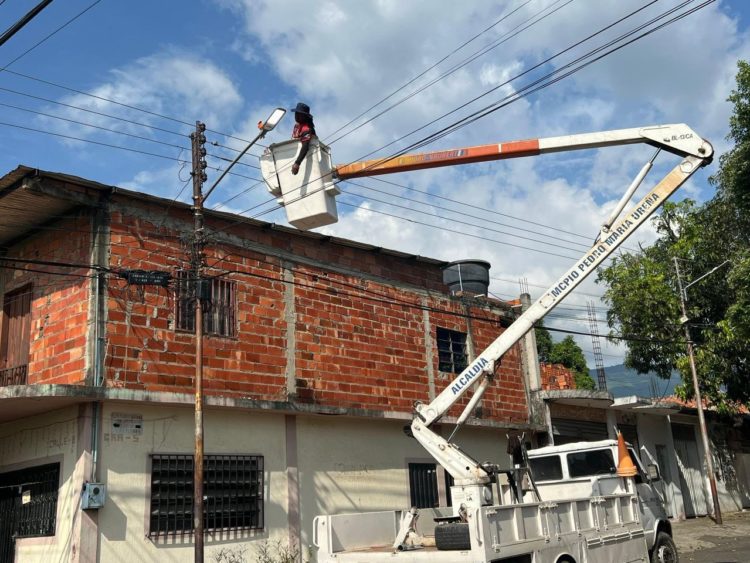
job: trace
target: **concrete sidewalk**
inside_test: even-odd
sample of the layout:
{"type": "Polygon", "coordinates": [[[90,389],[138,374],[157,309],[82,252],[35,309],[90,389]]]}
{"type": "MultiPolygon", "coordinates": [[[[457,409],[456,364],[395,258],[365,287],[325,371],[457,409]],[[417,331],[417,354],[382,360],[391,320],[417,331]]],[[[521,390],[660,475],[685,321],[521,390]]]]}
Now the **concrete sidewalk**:
{"type": "Polygon", "coordinates": [[[722,515],[724,522],[723,526],[718,526],[708,517],[698,518],[672,523],[674,537],[682,563],[745,563],[750,561],[750,511],[722,515]]]}

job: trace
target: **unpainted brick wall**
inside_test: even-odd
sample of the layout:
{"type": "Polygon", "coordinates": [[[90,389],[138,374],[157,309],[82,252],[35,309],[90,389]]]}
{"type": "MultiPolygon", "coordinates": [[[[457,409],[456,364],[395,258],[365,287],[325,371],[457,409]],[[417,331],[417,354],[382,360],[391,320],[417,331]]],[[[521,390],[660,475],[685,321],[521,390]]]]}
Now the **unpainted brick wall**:
{"type": "MultiPolygon", "coordinates": [[[[29,359],[27,380],[29,384],[80,384],[86,381],[86,342],[88,327],[88,303],[91,271],[87,268],[72,268],[15,263],[16,270],[3,268],[0,272],[0,291],[4,294],[23,287],[29,287],[32,293],[31,310],[31,333],[29,337],[29,359]]],[[[21,242],[8,249],[6,256],[21,259],[86,264],[90,263],[90,217],[84,216],[62,220],[47,225],[21,242]]]]}
{"type": "MultiPolygon", "coordinates": [[[[432,361],[438,393],[454,376],[437,372],[436,326],[467,331],[466,306],[447,295],[438,266],[252,226],[232,225],[230,233],[288,254],[283,265],[280,256],[225,244],[209,244],[205,250],[208,276],[230,271],[226,278],[236,282],[238,306],[237,338],[209,336],[204,340],[205,388],[207,393],[277,401],[288,401],[344,408],[411,413],[415,401],[429,401],[428,363],[432,361]],[[426,355],[423,304],[428,307],[433,351],[432,358],[426,355]],[[293,342],[288,340],[287,307],[293,306],[293,342]],[[293,345],[295,372],[288,377],[287,348],[293,345]],[[292,292],[284,281],[285,268],[291,268],[292,292]],[[304,259],[322,262],[328,267],[305,265],[304,259]]],[[[195,336],[175,330],[174,291],[160,287],[129,288],[124,281],[112,280],[109,286],[106,369],[107,385],[158,391],[193,392],[195,336]]],[[[190,217],[185,214],[177,224],[173,216],[164,228],[137,207],[130,212],[124,206],[111,214],[112,268],[174,270],[189,267],[188,255],[179,235],[191,231],[190,217]]],[[[527,408],[518,350],[514,347],[503,361],[496,383],[483,400],[482,417],[491,420],[526,422],[527,408]]],[[[500,334],[497,312],[483,307],[469,307],[475,350],[479,352],[500,334]]],[[[208,227],[227,227],[212,217],[208,227]]]]}

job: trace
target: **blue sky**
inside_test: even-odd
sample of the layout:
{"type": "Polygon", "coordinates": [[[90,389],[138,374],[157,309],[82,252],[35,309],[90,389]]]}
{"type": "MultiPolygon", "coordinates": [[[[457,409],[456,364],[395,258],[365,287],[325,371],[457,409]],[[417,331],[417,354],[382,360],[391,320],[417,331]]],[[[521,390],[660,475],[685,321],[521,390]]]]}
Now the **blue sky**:
{"type": "MultiPolygon", "coordinates": [[[[6,68],[39,79],[35,81],[5,72],[0,77],[1,173],[23,164],[174,198],[190,175],[177,159],[189,159],[187,135],[196,119],[207,122],[211,154],[231,159],[243,143],[226,135],[246,139],[255,135],[255,124],[277,106],[291,107],[300,99],[311,105],[319,135],[330,143],[336,130],[472,38],[476,38],[388,102],[387,106],[518,27],[540,21],[371,122],[356,121],[332,147],[335,162],[353,161],[428,123],[422,136],[471,111],[518,90],[535,77],[557,68],[594,46],[682,3],[675,0],[551,0],[402,2],[383,0],[305,2],[301,0],[203,0],[151,2],[103,0],[58,33],[6,68]],[[443,120],[430,124],[438,117],[640,7],[644,10],[580,47],[443,120]],[[160,158],[21,129],[13,125],[159,154],[160,158]],[[46,84],[41,79],[152,112],[147,113],[46,84]],[[50,117],[61,117],[105,128],[96,129],[50,117]]],[[[340,222],[324,232],[445,260],[479,258],[492,262],[493,294],[508,299],[519,294],[518,278],[526,278],[535,297],[573,261],[553,254],[576,257],[596,234],[598,226],[652,151],[640,146],[419,172],[386,178],[398,185],[369,180],[345,188],[340,214],[340,222]],[[455,200],[438,200],[415,189],[455,200]],[[457,218],[480,226],[458,225],[457,218]],[[397,208],[375,200],[397,203],[397,208]]],[[[750,56],[748,3],[738,0],[717,2],[559,82],[431,145],[430,149],[683,121],[723,151],[736,60],[750,56]]],[[[209,207],[224,203],[223,209],[254,215],[269,210],[261,219],[284,224],[283,211],[275,209],[264,187],[257,185],[257,156],[250,156],[212,195],[209,207]]],[[[57,0],[0,49],[0,66],[4,66],[87,7],[94,0],[57,0]]],[[[590,280],[546,324],[588,331],[584,304],[603,291],[590,280]]],[[[38,1],[7,0],[0,5],[0,15],[7,28],[38,1]]],[[[703,201],[713,193],[705,180],[715,166],[684,187],[683,194],[703,201]]],[[[268,141],[286,139],[293,124],[289,114],[268,141]]],[[[624,349],[605,345],[605,364],[618,363],[624,349]]],[[[420,136],[414,136],[377,154],[384,156],[420,136]]],[[[646,242],[654,235],[647,228],[638,236],[646,242]]],[[[210,165],[221,168],[227,162],[210,157],[210,165]]],[[[657,172],[675,163],[660,159],[657,172]]],[[[578,343],[590,351],[590,339],[582,337],[578,343]]],[[[209,169],[209,183],[219,174],[209,169]]]]}

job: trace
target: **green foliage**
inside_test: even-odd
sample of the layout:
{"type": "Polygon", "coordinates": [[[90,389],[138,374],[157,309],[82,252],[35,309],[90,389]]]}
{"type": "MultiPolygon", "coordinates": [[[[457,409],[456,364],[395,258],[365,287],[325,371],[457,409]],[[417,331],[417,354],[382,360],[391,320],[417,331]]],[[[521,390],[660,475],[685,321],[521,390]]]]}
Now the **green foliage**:
{"type": "Polygon", "coordinates": [[[544,327],[542,322],[538,322],[535,331],[538,357],[540,362],[550,362],[550,358],[552,351],[553,343],[552,338],[548,330],[544,327]]]}
{"type": "Polygon", "coordinates": [[[596,390],[596,384],[593,379],[589,374],[585,373],[574,372],[574,378],[575,384],[577,389],[592,390],[596,390]]]}
{"type": "Polygon", "coordinates": [[[575,341],[572,336],[568,335],[562,341],[552,344],[548,361],[554,364],[561,364],[570,369],[573,374],[576,388],[583,389],[594,390],[596,386],[592,378],[590,377],[584,354],[582,350],[575,341]]]}
{"type": "Polygon", "coordinates": [[[733,149],[721,156],[719,169],[710,181],[716,188],[716,196],[701,206],[688,199],[675,203],[665,202],[661,215],[653,220],[659,237],[654,245],[633,254],[621,254],[599,273],[597,281],[606,285],[605,300],[609,304],[608,322],[611,336],[616,334],[628,337],[625,365],[642,373],[653,372],[666,379],[675,367],[680,371],[683,382],[675,391],[686,400],[694,395],[681,314],[674,262],[677,257],[684,284],[696,280],[727,260],[731,262],[688,289],[687,313],[691,339],[694,343],[696,365],[703,396],[721,412],[731,412],[750,401],[750,64],[739,62],[736,87],[729,99],[734,105],[729,137],[735,144],[733,149]]]}

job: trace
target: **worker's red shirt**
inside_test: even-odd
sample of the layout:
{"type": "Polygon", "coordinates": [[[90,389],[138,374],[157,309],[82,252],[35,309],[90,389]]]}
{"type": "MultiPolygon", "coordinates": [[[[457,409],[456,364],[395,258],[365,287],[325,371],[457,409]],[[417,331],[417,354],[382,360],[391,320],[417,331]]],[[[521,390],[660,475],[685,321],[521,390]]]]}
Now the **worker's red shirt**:
{"type": "Polygon", "coordinates": [[[296,123],[293,130],[292,135],[292,139],[297,139],[303,142],[309,142],[315,134],[314,130],[309,124],[305,123],[296,123]]]}

